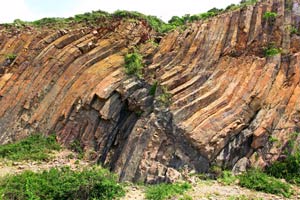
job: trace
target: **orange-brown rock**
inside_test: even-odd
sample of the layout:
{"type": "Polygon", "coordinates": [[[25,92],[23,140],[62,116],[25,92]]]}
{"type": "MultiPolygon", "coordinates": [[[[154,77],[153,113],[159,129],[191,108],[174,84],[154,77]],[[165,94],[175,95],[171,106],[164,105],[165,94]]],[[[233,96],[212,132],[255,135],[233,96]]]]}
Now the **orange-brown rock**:
{"type": "Polygon", "coordinates": [[[173,180],[175,175],[180,176],[175,170],[182,169],[193,169],[200,172],[205,171],[214,163],[226,167],[233,167],[241,158],[247,164],[247,157],[254,165],[264,166],[277,159],[287,149],[289,140],[300,140],[296,132],[300,132],[300,37],[290,32],[289,27],[300,28],[300,19],[299,12],[300,2],[296,0],[269,0],[225,13],[207,20],[189,24],[187,29],[182,32],[175,30],[162,37],[158,47],[152,45],[146,40],[156,36],[144,22],[120,20],[99,28],[91,27],[62,30],[37,30],[33,28],[20,31],[8,31],[5,27],[0,27],[0,143],[5,143],[25,136],[33,132],[50,133],[55,132],[59,141],[67,146],[78,140],[86,152],[93,152],[93,158],[119,174],[121,180],[128,180],[152,182],[173,180]],[[124,72],[124,55],[136,46],[145,58],[144,79],[127,76],[124,72]],[[159,86],[155,98],[149,94],[151,86],[156,81],[166,88],[172,96],[172,102],[168,107],[159,100],[159,95],[163,95],[163,90],[159,86]],[[265,56],[264,51],[270,44],[282,49],[281,53],[273,56],[265,56]],[[279,14],[272,23],[263,16],[268,10],[279,14]],[[12,54],[18,55],[14,61],[10,61],[5,55],[12,54]]]}

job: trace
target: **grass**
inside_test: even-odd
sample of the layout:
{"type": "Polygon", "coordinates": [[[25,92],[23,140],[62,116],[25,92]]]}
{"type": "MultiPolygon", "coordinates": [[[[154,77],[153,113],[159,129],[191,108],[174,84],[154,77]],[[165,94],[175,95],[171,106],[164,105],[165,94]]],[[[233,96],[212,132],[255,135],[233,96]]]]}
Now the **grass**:
{"type": "Polygon", "coordinates": [[[149,200],[164,200],[172,197],[176,195],[183,195],[184,193],[185,192],[191,188],[191,185],[188,183],[182,183],[168,184],[162,183],[164,184],[161,184],[150,186],[146,189],[146,199],[149,200]]]}
{"type": "Polygon", "coordinates": [[[133,53],[132,53],[125,55],[124,59],[125,63],[125,70],[126,74],[131,75],[135,75],[140,78],[142,77],[142,72],[143,66],[142,61],[142,57],[139,53],[135,52],[133,53]]]}
{"type": "Polygon", "coordinates": [[[282,195],[285,197],[290,197],[293,193],[293,191],[288,183],[283,182],[280,180],[275,178],[268,175],[267,174],[255,169],[253,169],[239,176],[239,184],[243,187],[244,187],[258,191],[260,191],[273,194],[282,195]]]}
{"type": "Polygon", "coordinates": [[[194,199],[190,196],[185,194],[183,196],[178,199],[180,200],[192,200],[194,199]]]}
{"type": "Polygon", "coordinates": [[[224,184],[225,185],[230,185],[234,183],[235,183],[238,178],[238,177],[233,175],[231,172],[232,171],[224,171],[221,177],[217,179],[219,180],[218,181],[224,184]]]}
{"type": "Polygon", "coordinates": [[[22,200],[26,199],[35,200],[41,199],[50,200],[85,199],[93,199],[110,200],[115,199],[118,197],[124,196],[124,191],[123,186],[117,183],[115,175],[111,174],[108,170],[96,167],[92,169],[86,169],[80,172],[78,171],[73,171],[68,168],[62,168],[58,169],[54,168],[50,170],[37,173],[26,171],[20,174],[14,175],[10,175],[0,179],[0,197],[4,200],[22,200]]]}
{"type": "Polygon", "coordinates": [[[51,135],[48,137],[46,137],[40,134],[33,134],[35,135],[31,135],[24,139],[13,143],[0,146],[0,158],[3,158],[15,161],[29,160],[42,161],[46,161],[50,159],[50,152],[60,150],[60,145],[56,142],[55,135],[51,135]]]}
{"type": "Polygon", "coordinates": [[[241,195],[237,196],[232,196],[228,197],[228,199],[226,200],[264,200],[262,198],[250,197],[249,197],[245,195],[241,195]]]}

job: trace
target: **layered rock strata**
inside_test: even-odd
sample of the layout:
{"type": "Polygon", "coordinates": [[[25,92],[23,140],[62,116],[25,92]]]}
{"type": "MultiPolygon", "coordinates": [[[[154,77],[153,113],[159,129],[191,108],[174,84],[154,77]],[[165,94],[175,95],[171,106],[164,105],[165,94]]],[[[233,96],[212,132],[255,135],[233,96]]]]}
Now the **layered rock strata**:
{"type": "Polygon", "coordinates": [[[0,143],[6,143],[36,132],[47,134],[56,133],[59,141],[67,146],[78,142],[85,151],[85,156],[105,165],[117,173],[121,180],[143,181],[147,182],[170,181],[175,177],[179,176],[178,171],[187,169],[202,172],[207,171],[214,164],[231,168],[241,159],[249,159],[252,165],[265,166],[272,162],[281,158],[285,150],[292,151],[291,142],[297,142],[300,123],[300,44],[300,36],[290,30],[300,30],[300,2],[296,0],[269,0],[219,15],[210,19],[189,24],[185,31],[174,30],[161,38],[143,21],[120,20],[98,28],[80,28],[73,30],[39,30],[32,28],[15,31],[0,27],[0,143]],[[140,79],[124,74],[124,55],[137,47],[144,58],[144,78],[140,79]],[[173,96],[170,105],[160,100],[166,93],[165,88],[173,96]],[[266,56],[264,52],[271,47],[280,50],[279,54],[266,56]],[[264,16],[266,12],[277,12],[276,18],[270,20],[264,16]],[[160,84],[155,95],[151,94],[152,86],[156,81],[160,84]],[[158,46],[152,44],[149,40],[160,41],[158,46]],[[9,58],[11,54],[16,55],[15,59],[9,58]]]}

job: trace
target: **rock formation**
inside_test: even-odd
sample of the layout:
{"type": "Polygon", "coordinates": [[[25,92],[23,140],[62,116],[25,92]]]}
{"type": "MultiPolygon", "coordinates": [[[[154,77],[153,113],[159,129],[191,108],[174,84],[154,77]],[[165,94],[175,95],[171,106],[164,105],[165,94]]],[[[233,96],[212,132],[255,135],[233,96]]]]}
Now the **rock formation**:
{"type": "Polygon", "coordinates": [[[56,133],[58,140],[67,146],[78,141],[85,152],[87,158],[96,160],[119,174],[121,180],[153,182],[171,180],[179,175],[178,170],[194,170],[200,172],[207,171],[211,165],[219,165],[230,169],[241,159],[250,161],[252,166],[259,166],[263,167],[276,160],[281,159],[284,151],[292,151],[291,142],[299,142],[300,122],[300,36],[291,32],[291,27],[300,31],[300,2],[296,0],[268,0],[207,19],[189,24],[184,31],[176,30],[162,36],[151,29],[145,22],[119,19],[98,27],[84,27],[72,29],[51,29],[43,30],[28,27],[21,30],[15,29],[9,30],[2,25],[0,29],[0,143],[6,143],[36,132],[47,134],[56,133]],[[144,58],[144,78],[140,79],[124,74],[124,55],[137,47],[144,58]],[[268,56],[264,53],[270,46],[282,49],[280,54],[268,56]],[[172,97],[171,104],[159,100],[166,94],[165,87],[172,97]],[[276,18],[271,20],[264,17],[265,12],[277,12],[276,18]],[[156,80],[160,84],[155,95],[151,95],[150,91],[156,80]],[[8,54],[15,54],[17,59],[9,59],[8,54]],[[160,41],[158,46],[152,44],[151,40],[160,41]]]}

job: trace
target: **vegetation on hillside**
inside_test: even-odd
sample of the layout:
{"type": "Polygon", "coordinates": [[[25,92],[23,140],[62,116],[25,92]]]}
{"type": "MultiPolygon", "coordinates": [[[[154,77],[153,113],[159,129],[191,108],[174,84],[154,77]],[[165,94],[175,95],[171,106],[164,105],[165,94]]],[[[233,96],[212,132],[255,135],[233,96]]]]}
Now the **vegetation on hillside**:
{"type": "MultiPolygon", "coordinates": [[[[291,143],[289,146],[290,150],[293,148],[294,152],[289,154],[287,150],[287,155],[285,159],[280,161],[277,161],[268,167],[264,171],[257,169],[251,169],[245,173],[238,176],[234,176],[231,172],[227,171],[223,171],[218,181],[224,183],[222,184],[229,185],[238,182],[240,186],[259,191],[275,194],[279,194],[285,197],[290,197],[294,191],[289,183],[294,184],[300,185],[300,148],[299,144],[291,143]]],[[[299,135],[299,133],[292,133],[293,137],[299,135]]]]}
{"type": "Polygon", "coordinates": [[[5,24],[5,26],[9,26],[20,27],[29,26],[41,27],[45,26],[61,28],[61,27],[70,26],[75,23],[84,23],[92,25],[98,25],[102,23],[106,19],[110,20],[115,18],[128,19],[132,19],[144,21],[149,24],[152,28],[158,32],[163,33],[170,31],[179,27],[184,28],[186,23],[201,20],[205,20],[223,13],[237,9],[253,4],[257,2],[257,0],[243,0],[238,4],[233,4],[229,5],[226,9],[222,9],[214,8],[204,13],[197,14],[193,15],[187,14],[181,17],[177,16],[173,16],[167,23],[155,16],[147,15],[134,11],[129,11],[119,10],[113,13],[109,13],[101,10],[89,12],[82,14],[75,15],[74,17],[64,18],[45,18],[31,22],[23,21],[19,19],[14,20],[14,22],[10,24],[5,24]]]}
{"type": "Polygon", "coordinates": [[[124,58],[125,66],[125,70],[126,74],[130,75],[134,75],[140,78],[142,77],[142,73],[143,65],[142,54],[141,56],[138,52],[134,52],[132,53],[126,54],[124,58]]]}
{"type": "Polygon", "coordinates": [[[35,135],[31,135],[24,139],[16,142],[14,143],[3,145],[0,146],[0,158],[3,158],[16,161],[29,160],[41,160],[45,161],[49,160],[51,151],[55,151],[60,150],[60,145],[56,142],[55,135],[51,135],[47,137],[40,134],[33,134],[35,135]]]}
{"type": "Polygon", "coordinates": [[[291,183],[300,185],[300,153],[299,149],[296,148],[296,149],[295,153],[287,155],[286,159],[285,159],[282,161],[277,161],[270,166],[266,168],[266,173],[277,178],[284,179],[291,183]]]}
{"type": "Polygon", "coordinates": [[[124,188],[116,181],[116,177],[107,170],[97,167],[90,169],[85,169],[81,171],[73,171],[70,169],[65,167],[58,169],[54,168],[50,170],[37,173],[26,171],[20,174],[14,175],[10,175],[0,179],[0,197],[4,200],[21,200],[28,199],[32,200],[45,199],[59,200],[76,199],[94,199],[111,200],[124,195],[124,188]]]}
{"type": "Polygon", "coordinates": [[[264,52],[266,57],[271,57],[281,53],[282,51],[282,49],[277,47],[275,44],[276,43],[271,43],[266,47],[264,48],[264,52]]]}
{"type": "Polygon", "coordinates": [[[292,190],[290,185],[280,180],[266,174],[259,170],[255,170],[253,169],[239,176],[239,184],[243,187],[244,187],[258,191],[260,191],[273,194],[280,194],[284,196],[285,197],[289,197],[293,194],[293,190],[292,190]]]}
{"type": "Polygon", "coordinates": [[[264,19],[269,20],[273,20],[277,17],[277,13],[273,12],[265,12],[263,16],[264,19]]]}
{"type": "Polygon", "coordinates": [[[17,55],[13,53],[8,53],[10,54],[6,54],[5,56],[7,60],[10,60],[10,62],[14,61],[16,59],[17,55]]]}
{"type": "Polygon", "coordinates": [[[179,183],[169,184],[161,183],[163,184],[152,185],[154,186],[149,186],[146,190],[146,199],[151,200],[163,200],[168,199],[176,195],[181,195],[192,187],[191,186],[189,183],[179,183]]]}

